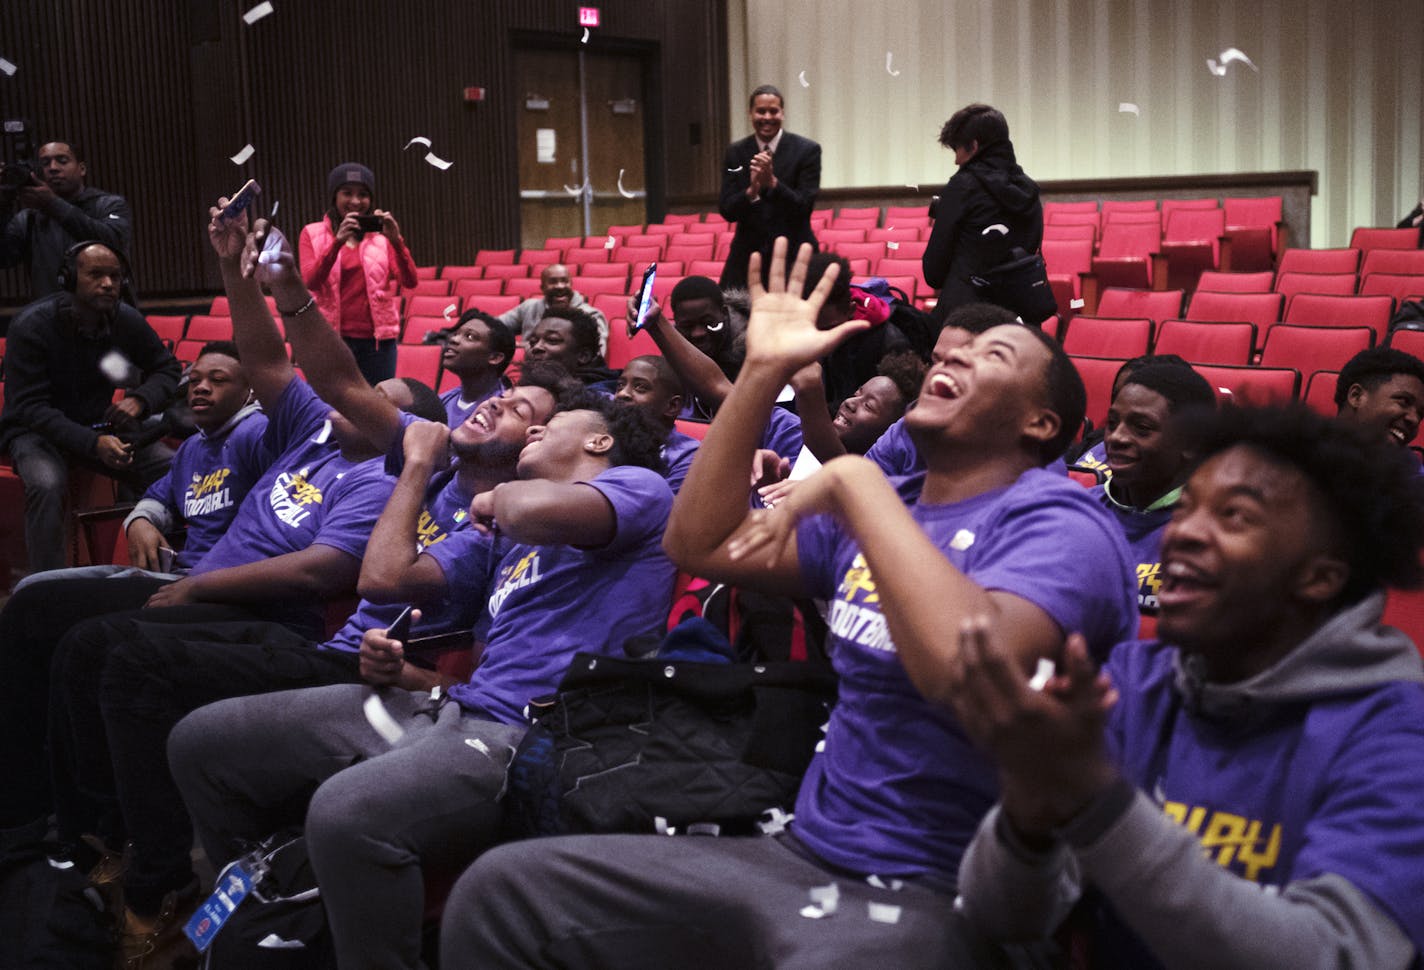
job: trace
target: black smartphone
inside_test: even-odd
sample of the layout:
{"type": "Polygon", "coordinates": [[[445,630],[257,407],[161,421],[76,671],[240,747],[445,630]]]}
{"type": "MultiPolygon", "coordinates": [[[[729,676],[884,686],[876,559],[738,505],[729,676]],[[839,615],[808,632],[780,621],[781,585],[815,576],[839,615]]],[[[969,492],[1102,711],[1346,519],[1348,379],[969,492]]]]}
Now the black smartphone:
{"type": "Polygon", "coordinates": [[[256,181],[249,179],[229,201],[219,214],[220,221],[233,221],[249,208],[261,193],[260,187],[256,181]]]}
{"type": "Polygon", "coordinates": [[[383,217],[375,215],[358,215],[357,218],[358,225],[363,233],[367,233],[380,232],[383,227],[383,217]]]}
{"type": "Polygon", "coordinates": [[[403,645],[408,640],[411,628],[413,607],[407,605],[387,629],[386,636],[390,639],[400,641],[403,645]]]}
{"type": "Polygon", "coordinates": [[[645,324],[648,312],[651,306],[653,285],[656,277],[657,264],[653,261],[645,271],[639,291],[637,302],[638,309],[636,317],[629,328],[630,334],[638,332],[645,324]]]}

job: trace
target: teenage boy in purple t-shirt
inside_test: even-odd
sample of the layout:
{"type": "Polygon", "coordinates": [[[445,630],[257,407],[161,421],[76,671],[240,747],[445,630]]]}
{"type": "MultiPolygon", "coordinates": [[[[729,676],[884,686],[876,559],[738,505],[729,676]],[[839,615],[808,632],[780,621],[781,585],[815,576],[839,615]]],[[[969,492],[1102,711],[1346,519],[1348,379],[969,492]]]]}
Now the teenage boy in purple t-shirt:
{"type": "Polygon", "coordinates": [[[441,359],[443,370],[459,379],[459,385],[441,394],[441,401],[446,407],[450,428],[458,427],[486,400],[502,393],[511,386],[504,375],[513,358],[515,350],[515,337],[508,325],[476,308],[464,312],[446,339],[441,359]]]}
{"type": "Polygon", "coordinates": [[[1137,626],[1130,567],[1122,537],[1086,491],[1041,467],[1056,458],[1082,420],[1085,393],[1068,358],[1048,337],[1021,325],[994,327],[932,367],[908,423],[930,468],[920,503],[909,511],[877,467],[858,455],[834,459],[773,511],[748,511],[745,470],[765,416],[788,376],[866,324],[819,331],[814,321],[836,272],[830,269],[807,301],[800,298],[810,247],[804,247],[786,283],[779,240],[764,294],[755,262],[746,362],[677,501],[664,544],[681,567],[698,575],[788,595],[829,599],[830,652],[840,678],[839,700],[802,785],[789,831],[776,839],[670,839],[659,836],[601,836],[529,840],[488,852],[460,879],[446,909],[441,964],[446,968],[534,966],[550,953],[576,954],[579,965],[676,966],[693,947],[707,966],[977,966],[982,955],[953,914],[953,887],[961,851],[996,796],[992,767],[969,744],[947,708],[946,674],[960,617],[992,609],[1012,631],[1016,665],[1025,673],[1058,650],[1066,632],[1086,625],[1096,646],[1122,640],[1137,626]],[[839,909],[824,920],[802,917],[809,888],[838,883],[839,909]]]}
{"type": "Polygon", "coordinates": [[[1160,540],[1193,462],[1188,433],[1190,423],[1211,413],[1217,403],[1210,385],[1189,364],[1147,363],[1130,373],[1113,399],[1106,419],[1104,444],[1111,478],[1090,490],[1123,529],[1135,565],[1139,612],[1148,617],[1157,613],[1157,593],[1161,585],[1160,540]]]}
{"type": "Polygon", "coordinates": [[[1189,480],[1164,538],[1158,641],[1124,643],[1096,676],[1079,639],[1070,638],[1065,665],[1040,693],[1007,674],[995,625],[982,619],[965,627],[958,678],[964,727],[998,761],[1003,801],[984,820],[960,871],[966,919],[997,939],[1046,938],[1086,889],[1087,943],[1096,966],[1268,967],[1416,967],[1424,947],[1424,800],[1424,673],[1409,637],[1380,624],[1387,586],[1419,586],[1424,517],[1417,475],[1398,449],[1297,407],[1291,410],[1225,411],[1202,430],[1201,464],[1189,480]]]}
{"type": "Polygon", "coordinates": [[[674,495],[678,494],[701,441],[676,430],[676,420],[683,407],[685,393],[681,380],[670,364],[661,355],[646,355],[631,359],[621,372],[616,384],[613,399],[622,405],[639,407],[649,419],[665,431],[666,435],[661,456],[666,467],[665,477],[674,495]]]}
{"type": "MultiPolygon", "coordinates": [[[[341,964],[399,968],[419,965],[423,872],[462,867],[496,838],[505,767],[528,725],[522,710],[531,699],[553,691],[576,650],[622,655],[626,643],[657,636],[665,623],[676,572],[659,545],[673,496],[656,469],[661,438],[640,412],[591,395],[532,429],[518,464],[519,478],[477,496],[470,514],[494,535],[500,557],[487,603],[491,621],[482,662],[468,682],[442,693],[345,685],[222,701],[191,713],[172,733],[169,750],[173,771],[212,859],[226,861],[289,817],[300,821],[307,791],[317,790],[305,812],[309,848],[341,964]],[[375,695],[401,735],[394,748],[371,729],[365,710],[375,695]]],[[[366,634],[374,653],[399,647],[377,631],[366,634]]]]}

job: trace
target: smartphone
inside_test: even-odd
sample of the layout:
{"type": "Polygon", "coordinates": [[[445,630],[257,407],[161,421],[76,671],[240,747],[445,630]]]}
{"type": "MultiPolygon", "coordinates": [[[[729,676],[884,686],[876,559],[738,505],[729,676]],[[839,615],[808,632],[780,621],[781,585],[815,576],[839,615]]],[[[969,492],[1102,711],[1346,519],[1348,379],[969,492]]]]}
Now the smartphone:
{"type": "Polygon", "coordinates": [[[411,628],[413,607],[407,606],[387,628],[386,637],[390,639],[399,641],[403,644],[408,640],[411,628]]]}
{"type": "Polygon", "coordinates": [[[219,221],[231,221],[237,218],[250,207],[261,193],[261,188],[255,180],[249,179],[229,201],[219,214],[219,221]]]}
{"type": "Polygon", "coordinates": [[[638,310],[636,319],[630,328],[630,333],[635,333],[642,329],[646,321],[648,312],[652,305],[652,298],[653,286],[656,275],[657,263],[653,262],[648,267],[644,273],[638,296],[638,310]]]}
{"type": "Polygon", "coordinates": [[[382,231],[383,225],[383,217],[375,215],[358,215],[357,218],[358,225],[363,233],[370,233],[382,231]]]}
{"type": "Polygon", "coordinates": [[[170,548],[160,546],[157,551],[158,555],[158,571],[164,573],[171,573],[176,557],[176,553],[170,548]]]}

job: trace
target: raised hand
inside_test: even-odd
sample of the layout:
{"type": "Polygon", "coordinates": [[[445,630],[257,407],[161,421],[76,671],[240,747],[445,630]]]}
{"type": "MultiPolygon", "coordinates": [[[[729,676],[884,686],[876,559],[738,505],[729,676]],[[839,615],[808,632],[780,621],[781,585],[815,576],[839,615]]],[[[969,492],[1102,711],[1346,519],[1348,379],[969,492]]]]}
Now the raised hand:
{"type": "Polygon", "coordinates": [[[450,436],[450,428],[444,424],[428,421],[416,421],[406,427],[403,438],[402,447],[407,463],[423,463],[434,469],[442,469],[449,463],[448,445],[450,436]]]}
{"type": "Polygon", "coordinates": [[[209,208],[210,222],[208,228],[209,240],[220,259],[232,260],[240,257],[247,242],[249,222],[249,216],[246,211],[234,218],[226,219],[219,218],[221,211],[229,203],[229,198],[225,196],[218,198],[217,205],[209,208]]]}
{"type": "Polygon", "coordinates": [[[747,329],[747,363],[776,368],[786,378],[807,364],[824,356],[849,337],[871,327],[867,320],[850,320],[829,330],[820,330],[817,325],[818,316],[839,272],[838,264],[830,265],[810,295],[803,299],[801,295],[811,254],[810,244],[802,244],[788,278],[785,272],[787,241],[784,236],[775,241],[767,285],[763,289],[760,252],[751,254],[748,271],[751,297],[751,312],[747,329]]]}

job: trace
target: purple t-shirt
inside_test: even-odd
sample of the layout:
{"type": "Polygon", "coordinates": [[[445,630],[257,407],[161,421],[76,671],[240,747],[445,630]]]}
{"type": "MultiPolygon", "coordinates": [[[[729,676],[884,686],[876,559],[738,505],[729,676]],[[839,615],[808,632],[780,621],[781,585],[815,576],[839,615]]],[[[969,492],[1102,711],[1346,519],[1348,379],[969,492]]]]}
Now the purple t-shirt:
{"type": "Polygon", "coordinates": [[[678,493],[687,475],[698,448],[701,442],[697,439],[674,430],[668,435],[666,443],[662,449],[662,457],[667,467],[665,479],[674,495],[678,493]]]}
{"type": "Polygon", "coordinates": [[[1096,486],[1089,491],[1108,511],[1122,529],[1134,564],[1139,613],[1155,615],[1158,609],[1158,593],[1161,583],[1161,536],[1172,516],[1172,507],[1146,511],[1139,511],[1122,507],[1108,498],[1105,484],[1096,486]]]}
{"type": "MultiPolygon", "coordinates": [[[[412,638],[475,628],[483,613],[491,567],[489,559],[491,538],[469,527],[469,504],[473,497],[463,488],[454,472],[446,472],[434,479],[419,516],[414,541],[418,553],[429,556],[439,565],[446,578],[446,595],[438,600],[419,603],[421,618],[412,628],[412,638]]],[[[367,629],[388,627],[404,608],[404,604],[378,604],[362,599],[346,624],[322,647],[351,652],[359,651],[362,636],[367,629]]]]}
{"type": "Polygon", "coordinates": [[[514,545],[501,559],[488,607],[492,620],[482,662],[468,683],[451,688],[451,696],[471,712],[504,723],[523,723],[523,709],[530,699],[554,692],[575,652],[586,651],[622,656],[626,640],[659,635],[666,625],[676,571],[660,545],[673,498],[664,478],[647,469],[621,465],[607,470],[585,484],[597,489],[611,504],[616,516],[616,535],[607,545],[594,550],[562,545],[514,545]]]}
{"type": "Polygon", "coordinates": [[[772,450],[779,456],[793,460],[800,454],[803,446],[803,438],[801,422],[798,416],[781,407],[773,407],[759,447],[772,450]]]}
{"type": "Polygon", "coordinates": [[[881,468],[906,504],[912,504],[917,501],[922,490],[926,471],[926,465],[916,449],[902,418],[892,423],[866,453],[865,457],[881,468]]]}
{"type": "MultiPolygon", "coordinates": [[[[1419,862],[1424,839],[1424,801],[1418,796],[1424,772],[1424,685],[1399,681],[1296,705],[1297,716],[1260,717],[1232,730],[1185,711],[1174,685],[1174,649],[1156,641],[1124,643],[1114,651],[1107,669],[1120,696],[1108,722],[1107,738],[1128,780],[1151,796],[1171,818],[1198,835],[1216,862],[1242,878],[1276,890],[1290,882],[1336,873],[1360,890],[1410,938],[1417,949],[1424,950],[1424,866],[1419,862]]],[[[1127,931],[1118,924],[1103,942],[1110,950],[1134,946],[1127,931]]]]}
{"type": "Polygon", "coordinates": [[[461,390],[458,386],[442,394],[440,399],[445,406],[448,417],[448,423],[451,428],[457,427],[469,418],[472,413],[485,401],[503,394],[510,386],[508,381],[501,377],[500,382],[489,392],[474,401],[463,406],[461,400],[461,390]]]}
{"type": "MultiPolygon", "coordinates": [[[[830,717],[824,749],[814,757],[799,791],[792,831],[826,862],[863,874],[907,876],[926,875],[953,882],[965,847],[996,797],[995,771],[987,758],[973,747],[949,711],[923,699],[898,661],[873,578],[855,542],[832,518],[815,516],[798,526],[798,554],[805,586],[810,594],[830,601],[831,656],[840,679],[839,700],[830,717]]],[[[1013,593],[1041,607],[1064,632],[1082,631],[1099,655],[1135,634],[1138,624],[1131,564],[1121,533],[1084,488],[1048,470],[1032,469],[1010,486],[952,504],[912,506],[911,515],[951,563],[984,589],[1013,593]]]]}
{"type": "Polygon", "coordinates": [[[1074,464],[1080,467],[1089,469],[1099,472],[1106,479],[1111,477],[1111,469],[1107,462],[1105,442],[1100,441],[1078,457],[1074,464]]]}
{"type": "Polygon", "coordinates": [[[143,497],[160,502],[186,523],[186,541],[175,559],[175,568],[186,571],[208,552],[230,526],[242,501],[276,455],[264,447],[267,417],[254,409],[219,435],[195,434],[184,441],[176,453],[168,474],[154,482],[143,497]]]}
{"type": "MultiPolygon", "coordinates": [[[[229,530],[193,568],[193,576],[303,550],[313,544],[328,545],[359,560],[363,555],[367,539],[394,486],[394,479],[385,474],[379,457],[355,463],[343,457],[326,424],[330,409],[303,380],[295,379],[285,389],[271,415],[266,433],[267,446],[279,455],[242,503],[229,530]]],[[[302,612],[313,618],[321,617],[322,603],[302,603],[302,612]]]]}

